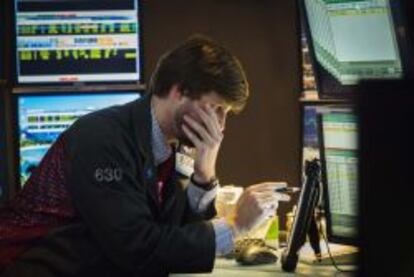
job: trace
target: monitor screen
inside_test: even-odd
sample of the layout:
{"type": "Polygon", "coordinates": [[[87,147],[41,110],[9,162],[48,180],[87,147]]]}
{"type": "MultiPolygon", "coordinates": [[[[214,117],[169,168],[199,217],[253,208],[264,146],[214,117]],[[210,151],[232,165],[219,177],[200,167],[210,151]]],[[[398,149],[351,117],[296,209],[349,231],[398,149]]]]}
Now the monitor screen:
{"type": "Polygon", "coordinates": [[[21,84],[34,83],[97,82],[135,82],[141,80],[140,31],[140,21],[138,7],[138,0],[29,0],[15,0],[16,48],[16,60],[17,82],[21,84]]]}
{"type": "Polygon", "coordinates": [[[403,75],[403,66],[401,56],[402,37],[397,30],[400,25],[397,17],[391,5],[391,0],[303,0],[303,5],[305,22],[304,26],[308,37],[315,69],[318,91],[321,97],[333,96],[340,97],[345,97],[353,93],[354,87],[360,80],[373,79],[401,79],[403,75]]]}
{"type": "Polygon", "coordinates": [[[110,106],[123,104],[139,98],[139,94],[135,92],[117,92],[112,94],[108,93],[102,94],[68,95],[23,95],[18,97],[18,119],[20,171],[20,183],[23,185],[30,175],[33,170],[39,163],[49,148],[61,133],[65,130],[78,118],[88,113],[110,106]]]}
{"type": "Polygon", "coordinates": [[[318,131],[318,127],[317,123],[318,119],[317,116],[319,107],[314,105],[304,105],[302,112],[303,119],[302,124],[302,176],[305,177],[305,162],[310,161],[316,158],[319,159],[319,146],[318,131]]]}
{"type": "MultiPolygon", "coordinates": [[[[314,158],[319,159],[320,157],[319,149],[320,145],[320,141],[318,132],[319,130],[318,119],[318,115],[325,112],[330,112],[334,107],[331,105],[304,104],[302,112],[303,119],[302,124],[302,144],[303,148],[302,151],[303,162],[303,169],[304,169],[305,161],[312,161],[314,158]]],[[[334,106],[337,111],[343,109],[338,106],[334,106]]],[[[302,170],[303,175],[304,174],[304,170],[302,170]]]]}
{"type": "Polygon", "coordinates": [[[318,149],[319,144],[318,141],[318,136],[317,131],[318,133],[317,122],[318,106],[304,106],[303,109],[303,146],[309,148],[313,148],[318,149]]]}
{"type": "Polygon", "coordinates": [[[358,132],[356,115],[352,112],[336,111],[321,113],[321,141],[320,146],[321,152],[322,174],[322,179],[324,186],[324,200],[326,209],[328,238],[334,242],[352,244],[356,244],[358,233],[358,132]]]}

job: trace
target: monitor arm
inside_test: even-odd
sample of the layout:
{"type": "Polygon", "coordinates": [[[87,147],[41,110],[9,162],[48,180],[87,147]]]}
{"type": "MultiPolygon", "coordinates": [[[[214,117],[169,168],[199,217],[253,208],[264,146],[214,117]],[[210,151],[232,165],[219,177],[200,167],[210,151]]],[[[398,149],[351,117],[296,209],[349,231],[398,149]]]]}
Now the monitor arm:
{"type": "Polygon", "coordinates": [[[320,191],[320,187],[319,183],[320,177],[320,166],[318,158],[313,160],[305,162],[305,170],[306,180],[303,186],[298,206],[289,238],[287,248],[283,251],[281,259],[282,268],[284,271],[291,272],[295,271],[299,257],[299,251],[306,241],[306,235],[309,236],[311,245],[315,252],[316,256],[320,255],[319,238],[319,232],[316,223],[314,210],[318,202],[320,191]]]}

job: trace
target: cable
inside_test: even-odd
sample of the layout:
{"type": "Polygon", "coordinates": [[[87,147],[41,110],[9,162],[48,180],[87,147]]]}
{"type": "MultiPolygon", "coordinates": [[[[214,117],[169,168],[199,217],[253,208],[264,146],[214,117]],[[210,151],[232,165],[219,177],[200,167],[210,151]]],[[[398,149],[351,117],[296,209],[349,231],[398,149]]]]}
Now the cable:
{"type": "MultiPolygon", "coordinates": [[[[316,220],[316,224],[319,234],[322,236],[324,241],[332,264],[337,271],[335,274],[336,277],[338,273],[353,273],[356,271],[354,270],[344,270],[338,267],[338,266],[330,250],[330,247],[327,239],[322,229],[318,220],[316,220]]],[[[322,212],[324,210],[321,208],[323,200],[323,186],[322,182],[319,182],[319,189],[320,193],[318,203],[315,210],[319,210],[318,214],[322,212]]],[[[324,216],[323,213],[322,216],[324,216]]]]}
{"type": "Polygon", "coordinates": [[[338,272],[334,275],[337,276],[337,273],[353,273],[356,271],[354,270],[348,270],[340,269],[337,264],[335,260],[332,255],[331,251],[330,250],[329,244],[325,235],[321,229],[319,225],[320,224],[317,224],[319,232],[322,236],[324,240],[329,256],[333,266],[334,266],[337,271],[338,272]]]}

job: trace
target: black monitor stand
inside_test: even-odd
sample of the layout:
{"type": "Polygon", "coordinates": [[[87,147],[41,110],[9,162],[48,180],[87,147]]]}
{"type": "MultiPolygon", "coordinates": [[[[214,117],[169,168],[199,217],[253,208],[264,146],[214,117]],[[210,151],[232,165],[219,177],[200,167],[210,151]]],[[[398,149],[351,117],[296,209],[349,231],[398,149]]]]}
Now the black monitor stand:
{"type": "Polygon", "coordinates": [[[308,235],[311,244],[317,256],[320,255],[319,234],[318,228],[316,223],[314,211],[319,199],[320,191],[320,166],[318,158],[311,161],[306,161],[305,166],[305,171],[306,179],[303,185],[298,206],[289,238],[287,247],[282,254],[281,261],[283,271],[291,272],[295,271],[298,262],[299,256],[298,252],[304,244],[306,240],[306,235],[308,235]]]}

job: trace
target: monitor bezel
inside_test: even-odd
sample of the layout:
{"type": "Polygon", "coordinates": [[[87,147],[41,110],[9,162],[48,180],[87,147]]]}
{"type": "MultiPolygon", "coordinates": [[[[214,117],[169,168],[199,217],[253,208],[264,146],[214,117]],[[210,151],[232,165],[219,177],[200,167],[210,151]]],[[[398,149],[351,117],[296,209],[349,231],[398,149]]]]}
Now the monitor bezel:
{"type": "MultiPolygon", "coordinates": [[[[358,84],[352,85],[342,85],[326,70],[319,63],[315,55],[314,46],[305,4],[305,0],[298,0],[299,2],[300,17],[302,21],[301,25],[307,41],[309,50],[309,55],[314,72],[316,85],[316,89],[318,93],[319,98],[324,99],[348,99],[353,100],[358,94],[358,84]],[[331,91],[326,89],[326,83],[328,83],[328,87],[332,87],[331,91]]],[[[409,40],[405,31],[406,21],[407,22],[402,12],[402,4],[398,1],[389,1],[398,48],[402,67],[403,75],[401,79],[392,79],[395,80],[402,80],[412,74],[411,70],[412,68],[411,59],[409,55],[409,40]]]]}
{"type": "Polygon", "coordinates": [[[60,82],[56,81],[50,82],[19,82],[19,74],[17,71],[18,66],[17,55],[17,39],[16,4],[18,0],[11,0],[12,4],[11,18],[12,26],[11,31],[13,38],[11,41],[13,52],[12,50],[11,57],[12,60],[11,65],[11,81],[15,87],[34,87],[39,86],[43,87],[56,86],[63,86],[68,88],[68,89],[80,87],[92,87],[98,85],[110,85],[112,84],[119,85],[123,84],[143,86],[145,83],[144,64],[143,27],[143,23],[142,0],[132,0],[137,2],[138,24],[138,51],[139,59],[138,63],[139,73],[139,80],[122,80],[100,81],[76,81],[60,82]]]}
{"type": "MultiPolygon", "coordinates": [[[[322,194],[323,204],[324,214],[325,212],[327,238],[329,242],[342,244],[354,246],[359,246],[360,244],[358,237],[353,238],[336,235],[332,230],[332,220],[331,216],[328,189],[327,168],[326,166],[325,145],[323,133],[323,120],[322,118],[324,114],[337,113],[348,113],[355,114],[355,106],[332,106],[328,112],[328,110],[318,114],[317,116],[318,128],[319,150],[320,157],[321,171],[322,194]]],[[[358,220],[357,225],[359,222],[359,218],[358,220]]]]}
{"type": "Polygon", "coordinates": [[[139,89],[133,87],[130,89],[121,89],[117,88],[104,90],[95,90],[91,89],[82,91],[72,91],[68,89],[64,91],[51,92],[50,90],[40,90],[21,93],[12,95],[12,105],[13,109],[12,118],[12,131],[14,139],[13,144],[14,165],[15,170],[14,175],[14,179],[17,192],[18,191],[23,188],[24,183],[23,185],[20,181],[21,172],[20,171],[20,164],[21,160],[20,149],[20,131],[19,118],[20,114],[19,103],[19,99],[23,97],[34,97],[63,96],[77,96],[106,95],[112,95],[135,92],[142,98],[145,94],[145,90],[139,89]]]}

